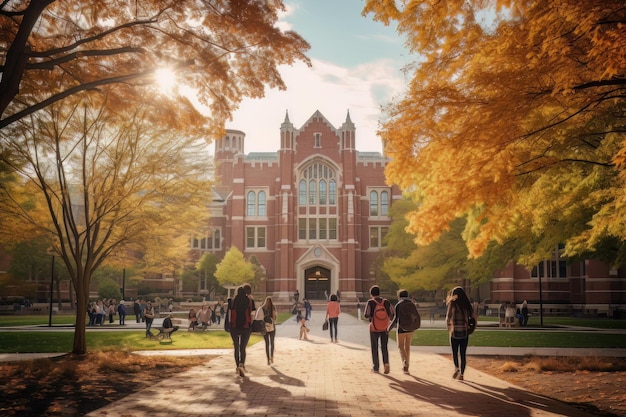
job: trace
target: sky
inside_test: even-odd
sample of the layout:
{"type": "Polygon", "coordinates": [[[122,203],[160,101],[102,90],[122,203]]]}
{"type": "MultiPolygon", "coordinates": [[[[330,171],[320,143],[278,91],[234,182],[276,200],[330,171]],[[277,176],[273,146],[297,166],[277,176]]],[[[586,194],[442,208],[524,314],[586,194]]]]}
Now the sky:
{"type": "Polygon", "coordinates": [[[312,62],[312,69],[303,64],[279,67],[287,88],[286,92],[268,88],[263,99],[245,99],[225,127],[246,132],[245,152],[276,152],[280,143],[280,126],[287,112],[295,128],[301,128],[318,109],[335,128],[339,128],[345,120],[348,110],[356,129],[356,149],[363,152],[382,152],[382,143],[376,134],[382,114],[380,108],[402,92],[408,82],[401,69],[412,60],[404,45],[404,39],[397,34],[394,27],[388,27],[372,19],[372,15],[360,16],[365,0],[286,0],[287,12],[280,18],[279,27],[296,31],[312,45],[308,55],[312,62]]]}

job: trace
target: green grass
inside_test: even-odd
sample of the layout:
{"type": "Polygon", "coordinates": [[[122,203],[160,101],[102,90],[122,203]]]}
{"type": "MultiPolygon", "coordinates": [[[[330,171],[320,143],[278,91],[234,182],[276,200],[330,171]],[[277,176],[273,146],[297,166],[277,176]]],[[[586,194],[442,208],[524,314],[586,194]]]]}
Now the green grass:
{"type": "MultiPolygon", "coordinates": [[[[187,349],[223,349],[232,347],[232,341],[229,334],[223,331],[194,332],[178,331],[172,337],[172,342],[162,342],[145,338],[145,331],[127,331],[87,332],[87,350],[101,350],[116,349],[128,351],[137,350],[164,350],[187,349]]],[[[12,331],[4,333],[0,341],[0,353],[26,353],[39,352],[43,353],[62,352],[69,352],[72,348],[74,333],[69,331],[57,332],[46,332],[40,331],[32,332],[12,331]]],[[[263,340],[261,336],[253,335],[250,340],[251,345],[263,340]]]]}
{"type": "MultiPolygon", "coordinates": [[[[478,329],[470,338],[470,346],[507,347],[549,347],[572,348],[626,348],[626,334],[611,334],[558,331],[548,331],[544,330],[536,331],[494,330],[482,331],[478,329]]],[[[438,330],[422,329],[415,332],[412,342],[413,346],[449,346],[449,341],[448,331],[442,329],[438,330]]],[[[395,340],[395,331],[390,334],[395,340]]]]}
{"type": "MultiPolygon", "coordinates": [[[[0,327],[8,327],[32,325],[48,325],[49,321],[49,315],[37,314],[23,315],[19,315],[0,315],[0,327]]],[[[75,314],[52,314],[52,325],[71,325],[75,324],[75,314]]]]}

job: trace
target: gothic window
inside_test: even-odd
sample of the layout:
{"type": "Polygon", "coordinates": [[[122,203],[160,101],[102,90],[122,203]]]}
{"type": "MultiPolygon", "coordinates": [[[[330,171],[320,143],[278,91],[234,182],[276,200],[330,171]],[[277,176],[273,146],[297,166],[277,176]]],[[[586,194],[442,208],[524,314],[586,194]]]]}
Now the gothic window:
{"type": "Polygon", "coordinates": [[[389,213],[389,193],[388,189],[379,189],[370,189],[369,198],[369,217],[388,217],[389,213]]]}
{"type": "Polygon", "coordinates": [[[298,188],[298,205],[303,207],[312,208],[305,211],[301,211],[298,220],[298,240],[337,240],[337,222],[335,210],[330,210],[331,206],[336,206],[337,187],[335,171],[332,167],[321,161],[317,160],[304,167],[299,173],[298,188]]]}
{"type": "Polygon", "coordinates": [[[267,197],[266,199],[267,193],[263,190],[250,190],[246,195],[246,215],[249,217],[265,217],[267,214],[267,197]]]}

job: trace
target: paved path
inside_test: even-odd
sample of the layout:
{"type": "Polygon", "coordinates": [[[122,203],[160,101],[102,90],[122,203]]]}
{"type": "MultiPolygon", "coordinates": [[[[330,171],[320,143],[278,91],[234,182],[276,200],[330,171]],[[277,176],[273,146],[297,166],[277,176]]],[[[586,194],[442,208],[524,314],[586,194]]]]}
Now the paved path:
{"type": "MultiPolygon", "coordinates": [[[[412,351],[410,375],[404,375],[400,368],[400,358],[394,342],[390,342],[391,374],[372,374],[367,325],[344,313],[339,320],[339,344],[330,343],[328,333],[321,330],[323,312],[314,312],[311,322],[310,341],[297,340],[298,327],[293,319],[278,327],[274,366],[267,366],[263,342],[248,348],[247,373],[243,378],[236,375],[232,350],[220,351],[217,357],[203,364],[164,380],[149,388],[88,414],[89,417],[149,417],[246,416],[466,416],[566,416],[581,417],[590,415],[560,402],[534,394],[468,367],[464,382],[452,380],[453,365],[447,357],[417,348],[412,351]]],[[[469,355],[475,354],[476,348],[469,346],[469,355]]],[[[471,355],[467,361],[471,367],[471,355]]],[[[195,354],[208,352],[199,350],[195,354]]]]}

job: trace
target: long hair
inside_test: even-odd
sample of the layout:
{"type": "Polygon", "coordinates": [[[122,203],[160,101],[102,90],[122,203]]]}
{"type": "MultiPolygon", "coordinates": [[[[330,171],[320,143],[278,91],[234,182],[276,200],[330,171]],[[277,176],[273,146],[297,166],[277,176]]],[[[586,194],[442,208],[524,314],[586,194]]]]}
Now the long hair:
{"type": "Polygon", "coordinates": [[[272,314],[274,310],[274,306],[272,298],[269,296],[267,296],[264,301],[262,308],[270,312],[270,314],[272,314]]]}
{"type": "Polygon", "coordinates": [[[469,318],[473,315],[473,308],[470,301],[462,287],[458,286],[451,290],[447,298],[446,302],[448,306],[453,305],[466,312],[469,318]]]}

